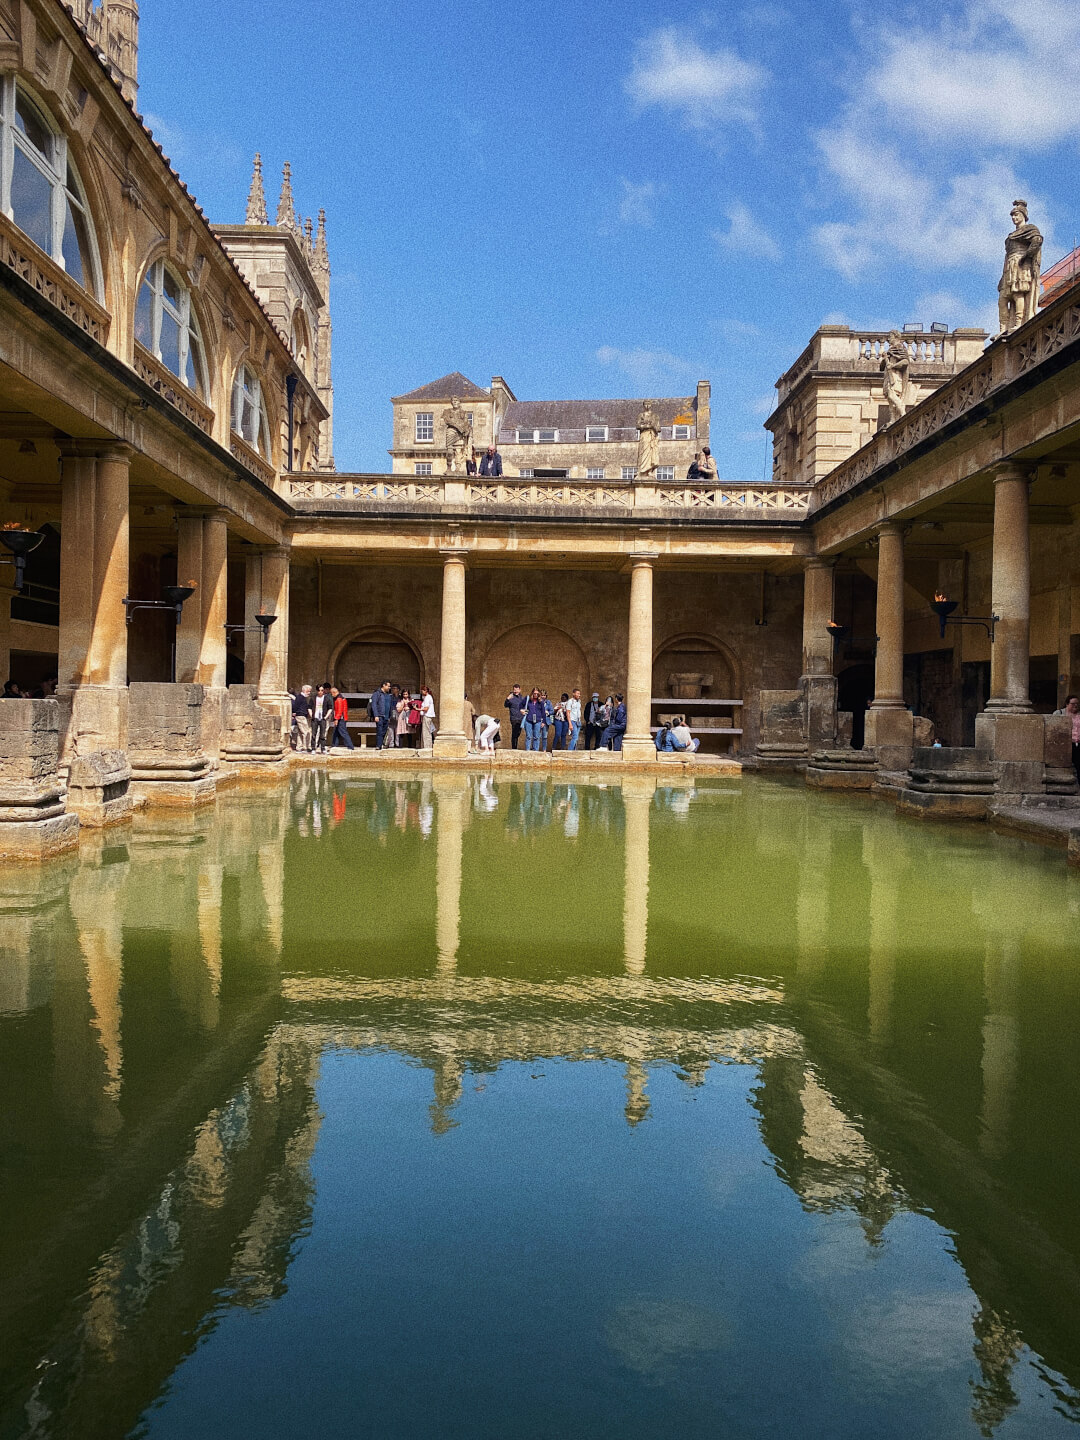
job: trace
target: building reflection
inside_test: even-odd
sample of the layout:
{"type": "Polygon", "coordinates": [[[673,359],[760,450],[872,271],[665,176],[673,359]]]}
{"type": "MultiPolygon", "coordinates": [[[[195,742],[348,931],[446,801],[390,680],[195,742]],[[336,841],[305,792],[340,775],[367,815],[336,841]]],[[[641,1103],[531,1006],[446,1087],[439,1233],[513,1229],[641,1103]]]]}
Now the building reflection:
{"type": "Polygon", "coordinates": [[[943,862],[887,839],[866,810],[828,810],[778,786],[752,802],[782,809],[784,825],[762,826],[763,848],[727,842],[723,791],[635,782],[599,788],[436,773],[428,782],[334,777],[313,770],[272,795],[232,796],[211,817],[139,818],[127,838],[33,876],[0,873],[0,1081],[11,1100],[0,1115],[4,1146],[29,1162],[0,1174],[6,1226],[0,1299],[0,1433],[94,1435],[97,1413],[132,1426],[213,1315],[230,1306],[263,1304],[284,1292],[290,1259],[312,1219],[311,1159],[320,1129],[315,1086],[326,1047],[392,1050],[431,1073],[429,1124],[438,1137],[467,1122],[466,1081],[509,1063],[600,1059],[622,1067],[624,1120],[630,1127],[659,1124],[657,1066],[701,1087],[715,1064],[753,1066],[756,1124],[777,1173],[809,1213],[852,1213],[872,1252],[898,1213],[929,1213],[950,1233],[974,1294],[972,1418],[991,1435],[1018,1404],[1014,1373],[1026,1344],[1075,1385],[1080,1341],[1080,1236],[1059,1197],[1076,1186],[1078,1158],[1042,1082],[1075,1027],[1076,1003],[1066,975],[1024,983],[1043,952],[1028,946],[1021,919],[995,924],[995,851],[980,840],[949,850],[950,904],[971,907],[972,954],[940,979],[926,950],[934,935],[905,932],[904,918],[943,862]],[[597,943],[577,943],[540,901],[532,933],[504,935],[503,907],[529,895],[542,844],[592,876],[580,918],[597,943]],[[670,919],[706,883],[716,926],[738,922],[740,899],[765,873],[773,895],[769,949],[710,948],[670,919]],[[321,904],[355,887],[364,944],[322,944],[321,904]],[[708,806],[716,816],[716,851],[699,852],[684,820],[708,806]],[[1058,1193],[1041,1192],[1030,1160],[1058,1149],[1064,1174],[1058,1193]],[[391,946],[368,916],[389,875],[400,881],[386,908],[391,946]],[[386,853],[381,871],[357,872],[351,836],[386,853]]]}

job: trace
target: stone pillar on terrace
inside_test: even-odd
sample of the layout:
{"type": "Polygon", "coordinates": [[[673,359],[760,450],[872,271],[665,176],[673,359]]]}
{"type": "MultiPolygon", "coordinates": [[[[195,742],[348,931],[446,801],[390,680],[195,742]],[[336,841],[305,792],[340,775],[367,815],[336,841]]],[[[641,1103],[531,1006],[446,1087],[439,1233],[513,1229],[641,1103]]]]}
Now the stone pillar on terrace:
{"type": "Polygon", "coordinates": [[[906,770],[910,766],[913,737],[912,715],[905,706],[903,696],[904,624],[904,540],[902,527],[896,522],[887,522],[878,527],[878,561],[876,618],[877,646],[875,670],[875,695],[866,717],[866,745],[875,751],[880,769],[889,772],[906,770]]]}
{"type": "Polygon", "coordinates": [[[251,551],[246,558],[245,582],[244,685],[230,685],[224,695],[221,746],[222,770],[254,778],[276,774],[284,757],[289,735],[291,704],[286,688],[289,612],[289,550],[282,548],[251,551]],[[276,618],[266,639],[255,615],[274,614],[276,618]]]}
{"type": "Polygon", "coordinates": [[[216,766],[220,752],[223,701],[226,684],[227,552],[227,514],[222,509],[209,512],[183,511],[178,518],[178,578],[181,583],[195,581],[197,591],[185,604],[177,631],[176,652],[176,681],[198,684],[204,688],[202,715],[203,749],[216,766]]]}
{"type": "Polygon", "coordinates": [[[634,760],[656,760],[656,751],[651,732],[651,713],[653,654],[653,563],[657,557],[656,551],[631,555],[631,574],[626,698],[627,712],[627,726],[623,744],[624,758],[634,760]]]}
{"type": "Polygon", "coordinates": [[[837,716],[837,682],[833,672],[834,641],[826,627],[833,615],[835,561],[812,556],[805,562],[802,658],[802,673],[799,686],[806,741],[809,752],[831,748],[836,742],[837,716]]]}
{"type": "Polygon", "coordinates": [[[89,445],[83,441],[61,445],[61,560],[57,696],[61,709],[61,759],[69,767],[69,805],[84,824],[99,825],[127,818],[131,807],[127,790],[130,773],[126,759],[128,711],[126,614],[122,602],[127,594],[129,574],[129,450],[121,445],[89,445]]]}
{"type": "Polygon", "coordinates": [[[455,547],[440,550],[444,562],[440,670],[440,690],[437,707],[438,730],[434,743],[434,755],[452,758],[462,757],[468,754],[469,739],[464,730],[466,619],[466,596],[465,575],[467,551],[455,547]]]}
{"type": "Polygon", "coordinates": [[[1046,720],[1033,712],[1029,694],[1030,606],[1029,491],[1033,476],[1029,469],[1008,461],[994,470],[994,514],[991,601],[991,613],[998,617],[991,652],[991,693],[984,713],[976,717],[976,752],[995,767],[995,790],[1000,804],[1045,789],[1046,720]]]}

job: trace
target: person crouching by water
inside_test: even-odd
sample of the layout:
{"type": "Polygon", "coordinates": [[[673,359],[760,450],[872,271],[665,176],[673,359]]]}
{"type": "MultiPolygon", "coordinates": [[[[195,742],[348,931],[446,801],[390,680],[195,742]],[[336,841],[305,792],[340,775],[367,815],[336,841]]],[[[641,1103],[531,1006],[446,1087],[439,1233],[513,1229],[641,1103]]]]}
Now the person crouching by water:
{"type": "Polygon", "coordinates": [[[500,730],[499,721],[493,716],[486,714],[481,714],[476,718],[474,730],[474,747],[483,753],[493,753],[495,749],[495,742],[500,730]]]}
{"type": "Polygon", "coordinates": [[[350,751],[355,748],[347,727],[348,717],[348,703],[344,694],[335,686],[331,686],[331,694],[333,701],[333,709],[332,714],[333,728],[330,749],[340,744],[350,751]]]}
{"type": "Polygon", "coordinates": [[[664,746],[665,751],[685,751],[696,752],[700,746],[700,739],[692,736],[684,717],[676,716],[667,734],[664,746]]]}
{"type": "Polygon", "coordinates": [[[432,750],[436,729],[436,716],[434,700],[429,688],[425,685],[421,687],[420,717],[421,721],[421,750],[432,750]]]}

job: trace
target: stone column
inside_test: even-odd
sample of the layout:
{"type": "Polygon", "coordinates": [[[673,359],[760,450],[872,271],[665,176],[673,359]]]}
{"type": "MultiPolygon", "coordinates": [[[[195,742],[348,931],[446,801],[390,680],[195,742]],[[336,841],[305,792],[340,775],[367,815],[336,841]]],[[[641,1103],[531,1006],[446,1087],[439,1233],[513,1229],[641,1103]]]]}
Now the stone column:
{"type": "Polygon", "coordinates": [[[101,449],[97,454],[80,453],[82,447],[63,454],[61,465],[61,583],[58,648],[58,695],[71,716],[65,747],[65,758],[98,750],[123,750],[126,741],[127,630],[122,600],[127,594],[129,571],[129,449],[119,446],[101,449]]]}
{"type": "Polygon", "coordinates": [[[656,752],[651,733],[651,701],[653,658],[653,563],[657,557],[657,552],[635,553],[631,557],[631,574],[626,697],[627,713],[627,727],[623,745],[624,756],[628,759],[655,760],[656,752]]]}
{"type": "Polygon", "coordinates": [[[802,660],[802,675],[832,675],[834,642],[825,625],[833,618],[835,562],[818,557],[806,559],[804,574],[804,594],[802,660]]]}
{"type": "Polygon", "coordinates": [[[904,623],[904,542],[902,526],[888,521],[877,529],[879,544],[876,617],[877,647],[875,670],[875,695],[866,717],[866,745],[876,750],[879,768],[888,771],[906,770],[910,764],[913,732],[912,717],[904,705],[903,693],[904,623]]]}
{"type": "Polygon", "coordinates": [[[185,604],[177,631],[176,654],[176,678],[178,682],[198,683],[210,688],[225,688],[227,574],[226,567],[227,533],[226,511],[208,513],[183,511],[178,518],[178,584],[195,583],[197,592],[185,604]]]}
{"type": "Polygon", "coordinates": [[[812,556],[805,562],[802,661],[802,673],[799,684],[804,736],[810,752],[832,749],[836,742],[837,716],[837,682],[833,674],[834,642],[826,627],[833,616],[835,562],[812,556]]]}
{"type": "Polygon", "coordinates": [[[1030,570],[1029,539],[1029,473],[1015,463],[998,466],[994,476],[994,513],[991,610],[999,618],[991,651],[991,693],[985,712],[1003,714],[1030,714],[1032,709],[1029,694],[1030,570]]]}
{"type": "Polygon", "coordinates": [[[289,617],[289,551],[286,546],[263,550],[247,558],[246,570],[245,635],[245,685],[255,685],[258,704],[280,718],[286,739],[291,721],[291,702],[287,687],[289,617]],[[255,618],[258,613],[273,614],[277,617],[264,640],[262,631],[255,618]]]}
{"type": "Polygon", "coordinates": [[[440,669],[440,690],[437,706],[438,731],[434,744],[434,754],[449,758],[462,757],[468,754],[469,738],[464,730],[466,620],[466,598],[465,573],[467,550],[454,548],[440,550],[444,562],[440,669]]]}

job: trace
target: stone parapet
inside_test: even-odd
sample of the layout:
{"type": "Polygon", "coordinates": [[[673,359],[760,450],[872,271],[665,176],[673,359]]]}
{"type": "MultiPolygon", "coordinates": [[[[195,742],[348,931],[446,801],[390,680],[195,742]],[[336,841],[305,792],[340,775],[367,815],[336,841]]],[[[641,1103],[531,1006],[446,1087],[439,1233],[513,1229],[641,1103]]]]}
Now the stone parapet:
{"type": "Polygon", "coordinates": [[[0,701],[0,859],[39,860],[77,845],[78,817],[67,812],[63,784],[58,771],[60,710],[56,700],[17,699],[0,701]]]}
{"type": "Polygon", "coordinates": [[[210,758],[203,749],[203,686],[192,683],[163,683],[137,682],[129,686],[129,759],[131,766],[133,795],[152,804],[191,806],[213,800],[216,787],[210,758]]]}
{"type": "Polygon", "coordinates": [[[286,733],[281,716],[257,702],[257,687],[250,685],[231,685],[225,693],[222,712],[221,749],[221,772],[229,776],[259,779],[278,776],[287,764],[288,755],[286,733]]]}
{"type": "Polygon", "coordinates": [[[897,796],[897,810],[915,816],[934,815],[945,818],[984,819],[993,796],[996,771],[975,748],[957,747],[919,747],[914,750],[907,784],[897,796]]]}
{"type": "Polygon", "coordinates": [[[760,690],[759,695],[759,738],[753,761],[756,768],[788,771],[805,769],[808,752],[804,726],[804,709],[802,691],[795,690],[760,690]]]}

